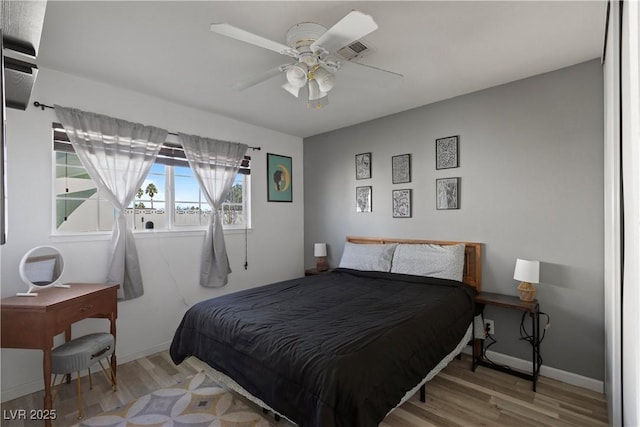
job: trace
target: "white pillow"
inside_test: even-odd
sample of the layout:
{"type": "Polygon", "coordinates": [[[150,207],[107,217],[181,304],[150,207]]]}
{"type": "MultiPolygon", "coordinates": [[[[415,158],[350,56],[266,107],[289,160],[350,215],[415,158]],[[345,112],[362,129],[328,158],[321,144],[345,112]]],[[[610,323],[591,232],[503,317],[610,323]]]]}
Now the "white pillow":
{"type": "Polygon", "coordinates": [[[377,271],[390,272],[394,251],[398,244],[358,244],[346,242],[339,267],[367,271],[377,271]]]}
{"type": "Polygon", "coordinates": [[[463,277],[465,246],[463,243],[452,245],[416,244],[400,244],[396,249],[394,254],[391,272],[396,273],[408,274],[441,278],[453,280],[462,281],[463,277]]]}

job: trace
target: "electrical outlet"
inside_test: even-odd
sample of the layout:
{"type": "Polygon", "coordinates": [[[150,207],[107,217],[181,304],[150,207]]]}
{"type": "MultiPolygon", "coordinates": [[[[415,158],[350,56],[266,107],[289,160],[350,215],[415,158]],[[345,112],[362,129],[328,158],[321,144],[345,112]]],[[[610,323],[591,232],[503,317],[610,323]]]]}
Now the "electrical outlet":
{"type": "Polygon", "coordinates": [[[491,335],[495,335],[495,332],[494,321],[489,319],[484,319],[485,329],[486,332],[491,335]]]}

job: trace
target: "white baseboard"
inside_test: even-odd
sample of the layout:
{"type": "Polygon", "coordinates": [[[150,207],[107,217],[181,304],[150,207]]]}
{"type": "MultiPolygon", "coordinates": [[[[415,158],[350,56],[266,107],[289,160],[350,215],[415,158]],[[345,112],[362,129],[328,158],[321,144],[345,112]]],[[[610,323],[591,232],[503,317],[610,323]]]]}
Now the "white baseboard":
{"type": "MultiPolygon", "coordinates": [[[[39,391],[43,390],[43,386],[42,379],[36,380],[10,387],[2,390],[0,399],[2,403],[39,391]]],[[[169,341],[141,351],[125,355],[117,354],[117,363],[120,365],[169,349],[171,342],[169,341]]]]}
{"type": "MultiPolygon", "coordinates": [[[[600,393],[604,393],[604,382],[559,369],[542,365],[540,369],[540,375],[566,383],[594,391],[600,393]]],[[[532,370],[532,362],[514,357],[491,351],[487,351],[487,355],[493,362],[506,365],[519,370],[530,373],[532,370]]],[[[471,354],[471,350],[468,346],[463,352],[466,354],[471,354]]]]}

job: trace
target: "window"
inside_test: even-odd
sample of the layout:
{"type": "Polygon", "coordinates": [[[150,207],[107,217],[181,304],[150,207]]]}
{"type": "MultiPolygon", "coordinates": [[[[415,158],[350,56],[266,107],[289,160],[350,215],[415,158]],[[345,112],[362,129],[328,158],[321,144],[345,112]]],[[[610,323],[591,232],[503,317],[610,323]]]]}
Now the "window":
{"type": "MultiPolygon", "coordinates": [[[[211,208],[199,187],[198,181],[185,158],[181,146],[174,142],[165,142],[157,159],[137,193],[135,199],[125,212],[128,225],[137,230],[148,228],[174,230],[187,230],[206,226],[211,215],[211,208]]],[[[115,209],[94,184],[92,180],[74,152],[64,130],[60,124],[53,123],[53,147],[55,159],[55,217],[54,229],[57,234],[108,231],[112,230],[115,216],[115,209]]],[[[221,210],[223,229],[241,229],[250,226],[250,158],[246,157],[221,210]]]]}
{"type": "Polygon", "coordinates": [[[128,208],[125,214],[129,226],[135,229],[145,229],[145,224],[150,223],[154,223],[154,228],[163,229],[169,228],[166,219],[166,201],[167,197],[166,174],[166,169],[165,165],[155,163],[152,167],[142,185],[138,190],[133,202],[128,208]]]}

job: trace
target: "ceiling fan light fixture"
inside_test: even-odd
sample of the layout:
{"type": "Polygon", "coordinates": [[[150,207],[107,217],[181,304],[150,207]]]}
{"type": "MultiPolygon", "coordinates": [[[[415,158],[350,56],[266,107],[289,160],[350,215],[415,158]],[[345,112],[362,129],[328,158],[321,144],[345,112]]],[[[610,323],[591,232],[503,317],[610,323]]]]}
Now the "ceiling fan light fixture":
{"type": "Polygon", "coordinates": [[[319,99],[327,96],[327,93],[320,90],[318,82],[314,79],[313,80],[309,80],[309,86],[308,84],[309,94],[309,98],[308,96],[309,101],[315,101],[319,100],[319,99]]]}
{"type": "Polygon", "coordinates": [[[288,83],[283,84],[282,87],[284,89],[292,95],[298,98],[301,87],[299,87],[287,82],[288,83]]]}
{"type": "Polygon", "coordinates": [[[323,68],[318,68],[314,73],[314,80],[317,81],[320,91],[327,93],[334,87],[335,83],[335,75],[331,72],[323,68]]]}
{"type": "Polygon", "coordinates": [[[307,82],[307,70],[305,65],[300,63],[299,64],[293,65],[288,68],[286,72],[286,77],[289,84],[295,87],[299,88],[304,87],[307,82]]]}

